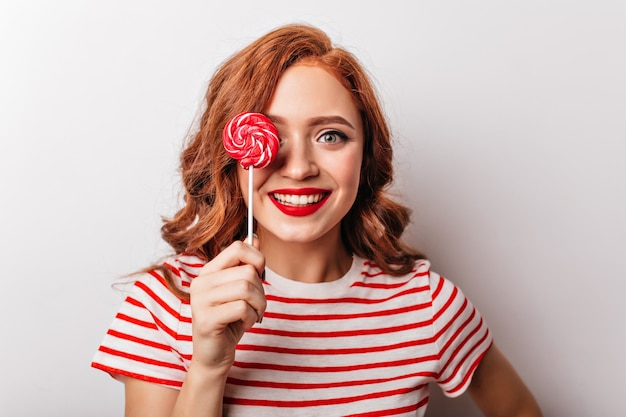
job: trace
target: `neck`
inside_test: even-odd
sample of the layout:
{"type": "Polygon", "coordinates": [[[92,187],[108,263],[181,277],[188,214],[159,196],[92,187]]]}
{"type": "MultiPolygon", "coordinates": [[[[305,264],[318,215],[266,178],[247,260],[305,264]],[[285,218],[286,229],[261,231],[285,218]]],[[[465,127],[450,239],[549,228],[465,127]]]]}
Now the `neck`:
{"type": "Polygon", "coordinates": [[[315,283],[333,281],[340,278],[347,273],[352,264],[352,256],[343,245],[338,228],[335,233],[328,233],[318,240],[309,242],[296,242],[284,241],[267,232],[259,231],[261,251],[266,256],[266,265],[281,276],[302,282],[315,283]]]}

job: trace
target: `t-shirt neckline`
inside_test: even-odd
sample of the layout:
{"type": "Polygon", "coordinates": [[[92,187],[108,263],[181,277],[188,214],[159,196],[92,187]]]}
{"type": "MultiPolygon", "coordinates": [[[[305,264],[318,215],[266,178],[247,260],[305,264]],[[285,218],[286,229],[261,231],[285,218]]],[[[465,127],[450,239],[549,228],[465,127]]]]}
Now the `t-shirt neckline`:
{"type": "Polygon", "coordinates": [[[335,280],[327,282],[314,283],[302,282],[290,279],[280,275],[268,267],[265,270],[266,273],[265,278],[268,284],[273,288],[282,293],[297,295],[301,297],[304,296],[311,298],[328,297],[329,295],[338,294],[343,290],[352,286],[354,282],[360,280],[362,276],[361,272],[363,260],[353,254],[351,268],[341,277],[335,280]]]}

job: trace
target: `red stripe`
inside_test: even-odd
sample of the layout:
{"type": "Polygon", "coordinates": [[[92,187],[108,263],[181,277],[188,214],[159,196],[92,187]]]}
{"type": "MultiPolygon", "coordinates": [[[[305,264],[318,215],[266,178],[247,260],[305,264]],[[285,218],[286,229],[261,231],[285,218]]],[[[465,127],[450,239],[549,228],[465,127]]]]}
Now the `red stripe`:
{"type": "Polygon", "coordinates": [[[179,370],[185,372],[187,371],[185,367],[181,365],[175,364],[168,362],[161,361],[145,357],[124,352],[109,348],[105,346],[100,346],[99,351],[115,356],[151,365],[179,370]]]}
{"type": "Polygon", "coordinates": [[[415,404],[397,408],[384,410],[379,410],[371,412],[366,413],[362,413],[350,415],[344,417],[379,417],[396,415],[410,413],[415,411],[420,408],[425,407],[428,403],[430,397],[427,396],[415,404]]]}
{"type": "MultiPolygon", "coordinates": [[[[432,319],[436,320],[449,308],[451,304],[455,301],[459,291],[457,287],[455,286],[452,292],[444,305],[442,306],[440,310],[435,312],[432,319]]],[[[433,303],[435,299],[433,295],[433,303]]],[[[467,302],[467,300],[464,301],[467,302]]]]}
{"type": "MultiPolygon", "coordinates": [[[[363,265],[364,266],[368,266],[372,268],[373,269],[380,269],[378,265],[375,263],[369,260],[364,260],[363,265]]],[[[426,266],[426,262],[423,261],[415,265],[415,269],[413,270],[416,270],[426,266]]],[[[400,264],[395,264],[398,265],[400,264]]]]}
{"type": "MultiPolygon", "coordinates": [[[[116,318],[139,326],[155,330],[159,329],[158,328],[154,323],[141,320],[132,317],[122,313],[117,313],[116,318]]],[[[128,302],[133,299],[129,297],[126,301],[128,302]]]]}
{"type": "MultiPolygon", "coordinates": [[[[199,261],[201,262],[192,262],[184,261],[183,262],[182,257],[178,257],[177,260],[180,264],[191,268],[199,268],[197,269],[204,267],[207,263],[201,260],[199,261]]],[[[184,272],[188,273],[188,270],[184,272]]],[[[190,257],[194,257],[193,255],[190,257]]],[[[198,259],[197,256],[196,259],[198,259]]]]}
{"type": "MultiPolygon", "coordinates": [[[[376,282],[364,281],[355,281],[350,287],[356,287],[376,289],[396,289],[411,283],[414,278],[412,278],[407,281],[403,281],[391,283],[376,282]]],[[[423,290],[430,289],[428,287],[423,290]]]]}
{"type": "Polygon", "coordinates": [[[415,386],[408,388],[403,388],[389,391],[377,392],[357,396],[312,400],[300,400],[288,401],[274,400],[254,399],[238,398],[224,397],[224,403],[231,404],[277,407],[284,408],[294,408],[309,407],[344,404],[374,399],[406,394],[416,390],[415,386]]]}
{"type": "MultiPolygon", "coordinates": [[[[395,377],[375,379],[336,382],[320,383],[301,383],[283,382],[269,381],[247,380],[232,378],[226,379],[228,384],[240,386],[248,386],[268,388],[279,389],[289,389],[300,390],[349,387],[354,386],[359,386],[384,383],[415,377],[430,378],[435,375],[430,372],[418,372],[395,377]]],[[[421,389],[428,384],[421,384],[416,388],[421,389]]]]}
{"type": "MultiPolygon", "coordinates": [[[[181,264],[191,268],[201,268],[205,266],[205,264],[203,263],[192,263],[186,262],[179,260],[179,261],[181,264]]],[[[194,274],[190,274],[189,271],[185,271],[187,275],[192,275],[194,274]]],[[[196,274],[195,276],[197,276],[196,274]]]]}
{"type": "Polygon", "coordinates": [[[293,304],[328,304],[343,303],[366,304],[374,304],[383,303],[398,297],[428,291],[429,287],[418,287],[399,292],[388,297],[380,299],[371,299],[351,297],[332,299],[320,299],[298,298],[291,298],[268,295],[266,297],[268,301],[272,301],[293,304]]]}
{"type": "Polygon", "coordinates": [[[171,351],[171,347],[168,345],[141,338],[111,329],[109,329],[106,333],[114,337],[129,341],[143,345],[148,346],[166,351],[171,351]]]}
{"type": "Polygon", "coordinates": [[[383,271],[379,270],[374,272],[364,271],[361,272],[361,275],[367,278],[371,278],[383,275],[388,275],[383,271]]]}
{"type": "Polygon", "coordinates": [[[382,352],[416,346],[426,345],[436,340],[432,337],[427,339],[418,339],[394,344],[371,347],[340,348],[334,349],[330,348],[324,349],[317,349],[289,348],[272,346],[243,344],[237,346],[237,350],[248,351],[267,352],[298,355],[318,355],[322,356],[333,355],[338,355],[357,354],[382,352]]]}
{"type": "Polygon", "coordinates": [[[235,361],[233,365],[240,368],[251,369],[258,369],[275,370],[289,372],[305,372],[313,373],[318,372],[322,373],[347,372],[361,370],[394,367],[410,365],[423,362],[436,361],[440,359],[440,355],[426,355],[415,358],[409,358],[401,360],[350,365],[336,366],[320,366],[322,367],[308,366],[285,365],[270,363],[243,362],[235,361]]]}
{"type": "Polygon", "coordinates": [[[130,297],[127,297],[125,301],[132,305],[142,308],[147,310],[144,304],[134,298],[130,297]]]}
{"type": "MultiPolygon", "coordinates": [[[[413,270],[413,275],[410,276],[409,279],[398,282],[390,283],[374,282],[370,282],[375,278],[379,276],[388,277],[388,276],[384,271],[380,271],[374,274],[365,271],[360,274],[366,278],[364,281],[358,281],[352,284],[352,287],[359,287],[382,288],[393,288],[400,287],[412,281],[416,278],[421,278],[430,275],[430,271],[424,271],[418,272],[415,270],[413,270]]],[[[395,281],[399,280],[400,278],[399,276],[395,281]]]]}
{"type": "Polygon", "coordinates": [[[94,361],[91,365],[94,368],[102,370],[112,375],[121,375],[149,382],[180,388],[182,385],[182,381],[171,380],[167,379],[157,378],[135,373],[103,365],[94,361]]]}
{"type": "Polygon", "coordinates": [[[185,321],[186,318],[181,316],[178,311],[173,308],[161,298],[150,288],[142,282],[138,281],[135,285],[144,291],[144,292],[158,304],[166,311],[177,320],[181,321],[185,321]]]}
{"type": "Polygon", "coordinates": [[[181,264],[194,268],[201,268],[206,265],[207,261],[203,259],[199,256],[191,254],[182,253],[177,259],[181,264]],[[188,262],[181,260],[184,258],[191,258],[198,261],[200,262],[188,262]]]}
{"type": "Polygon", "coordinates": [[[381,283],[375,282],[355,281],[350,287],[356,287],[376,289],[395,289],[407,285],[410,281],[399,282],[395,283],[381,283]]]}
{"type": "MultiPolygon", "coordinates": [[[[368,271],[363,271],[362,270],[361,275],[367,278],[373,278],[379,276],[388,276],[388,274],[382,270],[378,270],[378,271],[373,273],[368,271]]],[[[425,276],[429,275],[429,271],[427,271],[417,272],[417,269],[413,269],[410,273],[416,273],[408,280],[410,281],[412,278],[425,276]]],[[[408,281],[404,281],[404,282],[408,282],[408,281]]]]}
{"type": "Polygon", "coordinates": [[[323,338],[346,337],[355,336],[378,335],[388,334],[398,332],[419,328],[431,325],[433,321],[430,318],[429,320],[384,328],[363,329],[336,331],[315,332],[311,331],[293,331],[265,328],[253,327],[248,332],[250,333],[289,337],[310,338],[323,338]]]}
{"type": "Polygon", "coordinates": [[[272,318],[284,320],[305,321],[317,321],[336,320],[355,319],[373,317],[389,316],[404,313],[430,308],[433,304],[429,302],[427,303],[410,305],[408,306],[394,309],[384,310],[354,314],[321,314],[301,315],[266,311],[263,318],[272,318]]]}
{"type": "Polygon", "coordinates": [[[179,269],[170,264],[166,262],[164,262],[164,266],[178,277],[180,278],[180,273],[179,269]]]}
{"type": "Polygon", "coordinates": [[[368,266],[372,268],[373,269],[379,269],[378,267],[375,263],[368,260],[365,260],[363,263],[364,266],[368,266]]]}
{"type": "Polygon", "coordinates": [[[437,287],[433,293],[432,294],[431,298],[433,301],[437,299],[439,295],[443,288],[445,280],[444,281],[443,277],[439,277],[439,281],[438,282],[437,287]]]}

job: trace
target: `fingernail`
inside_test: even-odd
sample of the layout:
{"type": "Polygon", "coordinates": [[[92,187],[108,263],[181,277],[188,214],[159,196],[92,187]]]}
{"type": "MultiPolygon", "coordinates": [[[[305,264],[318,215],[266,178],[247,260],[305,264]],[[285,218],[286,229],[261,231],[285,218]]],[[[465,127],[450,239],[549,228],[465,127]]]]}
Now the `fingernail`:
{"type": "Polygon", "coordinates": [[[263,315],[261,314],[259,317],[258,321],[256,321],[260,324],[261,324],[263,319],[263,315]]]}
{"type": "Polygon", "coordinates": [[[264,269],[261,275],[261,280],[264,281],[265,281],[265,271],[264,269]]]}

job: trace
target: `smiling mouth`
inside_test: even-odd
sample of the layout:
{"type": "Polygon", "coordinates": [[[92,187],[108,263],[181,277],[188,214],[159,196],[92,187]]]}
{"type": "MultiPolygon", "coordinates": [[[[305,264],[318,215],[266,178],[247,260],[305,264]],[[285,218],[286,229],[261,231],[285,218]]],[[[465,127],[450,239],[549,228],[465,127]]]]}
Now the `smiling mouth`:
{"type": "Polygon", "coordinates": [[[330,193],[320,193],[304,195],[274,193],[273,193],[272,192],[272,196],[274,200],[283,205],[295,207],[303,207],[316,204],[323,200],[330,193]]]}

